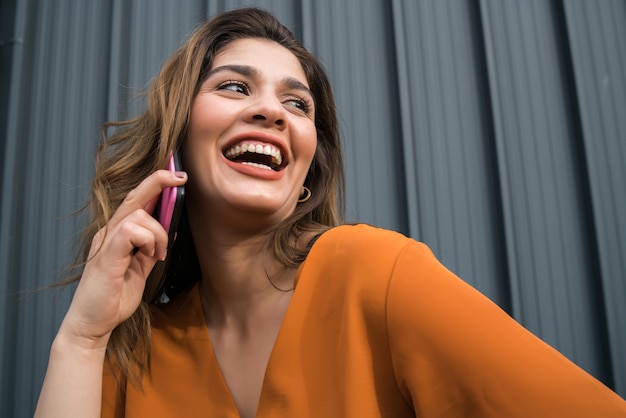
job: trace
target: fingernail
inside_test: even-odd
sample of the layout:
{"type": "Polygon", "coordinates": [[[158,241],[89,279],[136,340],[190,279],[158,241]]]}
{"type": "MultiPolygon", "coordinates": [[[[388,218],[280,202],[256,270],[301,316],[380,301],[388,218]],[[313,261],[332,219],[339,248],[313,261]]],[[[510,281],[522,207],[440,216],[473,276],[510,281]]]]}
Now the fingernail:
{"type": "Polygon", "coordinates": [[[162,255],[160,259],[160,261],[165,261],[167,257],[167,250],[165,250],[162,255]]]}
{"type": "Polygon", "coordinates": [[[174,171],[174,175],[179,178],[185,178],[187,174],[185,173],[187,172],[181,171],[174,171]]]}

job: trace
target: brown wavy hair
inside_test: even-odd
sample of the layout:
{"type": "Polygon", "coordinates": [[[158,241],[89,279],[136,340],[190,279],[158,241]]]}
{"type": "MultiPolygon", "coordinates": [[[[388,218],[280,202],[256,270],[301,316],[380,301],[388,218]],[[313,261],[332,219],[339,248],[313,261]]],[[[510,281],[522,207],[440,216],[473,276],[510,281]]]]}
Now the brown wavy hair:
{"type": "MultiPolygon", "coordinates": [[[[303,47],[290,31],[268,12],[255,8],[245,8],[223,13],[200,25],[191,35],[187,42],[170,57],[146,93],[146,109],[141,115],[131,120],[107,123],[103,128],[103,140],[96,154],[95,171],[89,203],[90,221],[84,231],[78,265],[85,265],[94,234],[106,225],[129,191],[133,189],[146,177],[159,168],[165,167],[171,151],[180,148],[187,136],[191,105],[201,85],[205,81],[217,53],[235,39],[262,38],[276,42],[291,51],[298,59],[305,73],[315,104],[315,123],[318,141],[316,151],[304,184],[312,191],[312,196],[308,201],[298,204],[293,214],[276,226],[270,237],[271,246],[278,260],[286,266],[295,267],[303,261],[316,238],[326,230],[342,221],[344,206],[344,176],[340,140],[333,94],[327,75],[317,59],[303,47]],[[300,246],[293,245],[308,236],[314,237],[300,246]]],[[[178,238],[166,261],[157,263],[147,280],[142,302],[136,312],[114,330],[107,348],[107,357],[119,374],[139,387],[143,375],[150,370],[150,305],[157,302],[165,295],[171,299],[181,290],[200,278],[199,267],[186,216],[184,213],[178,231],[178,238]]]]}

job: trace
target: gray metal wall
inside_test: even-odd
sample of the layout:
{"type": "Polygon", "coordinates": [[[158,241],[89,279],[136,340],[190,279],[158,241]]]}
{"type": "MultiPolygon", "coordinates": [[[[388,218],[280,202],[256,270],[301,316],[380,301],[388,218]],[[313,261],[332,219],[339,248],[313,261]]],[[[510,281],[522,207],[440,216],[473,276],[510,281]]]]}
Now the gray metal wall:
{"type": "Polygon", "coordinates": [[[48,349],[72,292],[31,294],[26,291],[54,282],[67,264],[81,219],[69,216],[86,198],[100,123],[135,113],[142,104],[136,98],[167,57],[202,18],[230,8],[252,4],[274,11],[325,63],[335,87],[345,141],[350,221],[362,221],[400,231],[426,242],[449,268],[493,299],[520,322],[626,397],[626,3],[622,0],[360,0],[227,1],[121,0],[101,1],[63,0],[3,0],[0,4],[0,178],[0,416],[30,417],[45,370],[48,349]]]}

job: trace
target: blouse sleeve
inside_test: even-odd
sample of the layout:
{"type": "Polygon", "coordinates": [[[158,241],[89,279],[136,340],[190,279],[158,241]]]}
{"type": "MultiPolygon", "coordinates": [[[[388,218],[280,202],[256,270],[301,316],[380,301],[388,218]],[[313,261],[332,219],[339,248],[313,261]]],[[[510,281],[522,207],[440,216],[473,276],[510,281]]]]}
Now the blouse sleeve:
{"type": "Polygon", "coordinates": [[[480,416],[485,417],[537,417],[541,416],[594,417],[626,417],[626,402],[611,390],[545,343],[526,330],[492,302],[442,266],[426,246],[411,240],[399,255],[390,281],[387,305],[388,336],[394,371],[399,388],[407,401],[413,405],[417,416],[430,417],[480,416]]]}

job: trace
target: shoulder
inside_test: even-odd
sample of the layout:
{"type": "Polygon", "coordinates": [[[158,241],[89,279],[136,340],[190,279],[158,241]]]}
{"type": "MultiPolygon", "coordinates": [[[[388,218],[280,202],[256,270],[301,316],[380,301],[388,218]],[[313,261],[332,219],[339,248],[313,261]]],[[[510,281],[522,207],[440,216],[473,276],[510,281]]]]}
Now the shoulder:
{"type": "Polygon", "coordinates": [[[348,262],[358,262],[358,265],[383,264],[395,263],[396,259],[406,252],[410,252],[412,257],[420,258],[424,257],[429,258],[433,257],[432,253],[426,245],[397,232],[364,224],[350,224],[336,227],[323,234],[314,245],[315,252],[312,251],[314,258],[322,257],[327,260],[339,260],[344,264],[348,262]]]}
{"type": "Polygon", "coordinates": [[[345,224],[330,229],[321,236],[325,239],[336,240],[345,240],[356,239],[360,241],[364,239],[400,241],[406,241],[408,238],[404,235],[398,232],[362,223],[357,223],[353,224],[345,224]]]}
{"type": "Polygon", "coordinates": [[[318,240],[317,245],[332,246],[338,246],[359,249],[363,249],[373,246],[380,246],[381,244],[390,245],[392,248],[401,247],[410,239],[400,233],[385,229],[365,224],[346,224],[331,229],[324,233],[318,240]]]}
{"type": "Polygon", "coordinates": [[[398,265],[414,264],[417,271],[419,265],[430,262],[434,257],[427,246],[396,232],[362,224],[340,226],[329,230],[322,235],[313,246],[301,268],[297,285],[314,286],[321,286],[333,291],[337,295],[348,293],[367,294],[377,299],[385,295],[398,265]]]}

